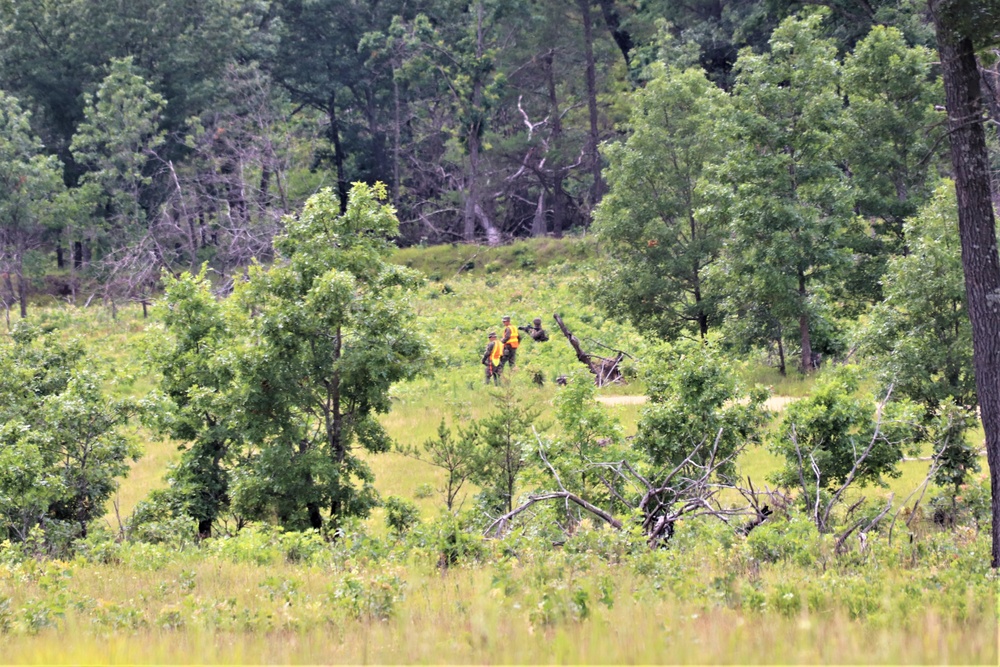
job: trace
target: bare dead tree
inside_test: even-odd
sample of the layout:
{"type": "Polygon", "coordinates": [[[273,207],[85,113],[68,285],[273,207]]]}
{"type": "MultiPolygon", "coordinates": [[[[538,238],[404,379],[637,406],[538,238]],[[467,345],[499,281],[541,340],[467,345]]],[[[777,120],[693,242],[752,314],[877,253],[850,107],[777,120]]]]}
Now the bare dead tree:
{"type": "MultiPolygon", "coordinates": [[[[838,536],[835,545],[835,553],[840,554],[846,552],[846,541],[855,531],[859,531],[861,538],[862,549],[866,548],[867,540],[867,533],[875,527],[892,510],[894,494],[890,493],[885,506],[878,514],[873,517],[863,517],[856,520],[845,530],[838,536]]],[[[848,509],[847,516],[850,517],[853,512],[862,506],[866,500],[863,497],[848,509]]]]}
{"type": "Polygon", "coordinates": [[[656,548],[667,543],[673,534],[676,521],[683,517],[712,516],[728,524],[733,517],[755,516],[758,511],[751,506],[724,508],[717,497],[724,490],[737,488],[726,482],[717,480],[717,471],[741,454],[742,446],[724,458],[717,455],[722,433],[720,428],[711,445],[709,455],[700,464],[696,454],[708,444],[707,438],[698,444],[683,461],[667,471],[651,474],[643,474],[627,461],[589,463],[581,472],[598,471],[598,477],[610,492],[612,497],[625,508],[622,516],[616,516],[614,509],[597,505],[589,499],[566,488],[556,469],[548,459],[544,443],[536,434],[539,455],[558,490],[530,494],[522,504],[492,521],[484,533],[498,538],[509,529],[514,519],[537,504],[554,500],[576,505],[615,529],[622,530],[630,519],[624,518],[639,515],[641,528],[650,548],[656,548]]]}
{"type": "Polygon", "coordinates": [[[608,384],[621,384],[625,382],[620,366],[624,358],[628,356],[625,352],[616,350],[617,354],[614,358],[604,357],[599,355],[586,352],[582,349],[579,339],[574,335],[569,330],[557,312],[554,317],[560,329],[575,351],[578,359],[587,366],[588,370],[595,376],[595,383],[599,388],[608,384]]]}
{"type": "Polygon", "coordinates": [[[219,105],[199,118],[186,142],[192,149],[191,156],[182,167],[165,158],[160,158],[165,177],[167,195],[152,228],[162,255],[168,265],[187,265],[193,272],[206,260],[220,274],[223,283],[231,283],[235,271],[256,259],[268,259],[272,253],[271,241],[280,228],[281,218],[295,205],[287,195],[286,175],[292,164],[292,138],[282,125],[280,102],[267,76],[255,67],[232,66],[225,74],[225,93],[219,105]]]}

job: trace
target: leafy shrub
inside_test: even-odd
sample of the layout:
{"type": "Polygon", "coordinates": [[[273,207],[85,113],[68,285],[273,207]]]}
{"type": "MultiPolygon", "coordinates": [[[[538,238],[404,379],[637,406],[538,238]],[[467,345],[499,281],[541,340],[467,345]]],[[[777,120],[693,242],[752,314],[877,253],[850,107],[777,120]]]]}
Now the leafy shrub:
{"type": "Polygon", "coordinates": [[[126,604],[122,605],[112,603],[108,604],[101,603],[95,606],[91,613],[91,622],[97,627],[115,630],[136,630],[146,626],[148,622],[143,610],[126,604]]]}
{"type": "Polygon", "coordinates": [[[800,612],[802,607],[802,596],[797,583],[789,582],[781,582],[771,591],[768,606],[785,616],[792,616],[800,612]]]}
{"type": "Polygon", "coordinates": [[[804,567],[813,565],[818,554],[820,537],[815,525],[801,514],[794,514],[787,520],[776,520],[768,521],[755,528],[746,539],[746,545],[750,556],[760,562],[775,563],[786,560],[804,567]]]}
{"type": "Polygon", "coordinates": [[[125,531],[130,539],[155,544],[163,544],[180,548],[194,544],[197,539],[197,522],[189,516],[185,510],[181,496],[172,488],[154,490],[143,500],[139,502],[125,523],[125,531]]]}
{"type": "Polygon", "coordinates": [[[384,505],[386,512],[385,518],[386,524],[392,534],[398,537],[405,535],[411,528],[419,522],[419,511],[415,504],[402,498],[394,496],[390,496],[384,501],[384,505]]]}
{"type": "Polygon", "coordinates": [[[957,487],[957,495],[951,487],[937,489],[930,498],[929,507],[935,523],[948,526],[957,525],[973,525],[979,530],[984,530],[989,526],[991,515],[990,501],[991,495],[989,477],[985,473],[969,479],[957,487]]]}
{"type": "Polygon", "coordinates": [[[155,571],[163,568],[176,558],[178,552],[169,546],[162,544],[156,544],[141,542],[126,542],[121,544],[119,553],[122,565],[125,567],[143,571],[155,571]]]}
{"type": "Polygon", "coordinates": [[[428,532],[432,546],[437,554],[437,562],[439,566],[444,567],[483,558],[485,551],[482,537],[474,527],[467,524],[465,516],[456,516],[446,513],[428,526],[428,532]]]}
{"type": "Polygon", "coordinates": [[[94,526],[85,538],[78,539],[74,544],[76,555],[89,563],[110,564],[117,564],[121,562],[121,546],[112,532],[100,526],[94,526]]]}
{"type": "Polygon", "coordinates": [[[185,620],[181,609],[175,605],[169,605],[162,608],[156,618],[155,625],[160,628],[166,630],[177,630],[185,627],[185,620]]]}
{"type": "Polygon", "coordinates": [[[302,531],[291,531],[278,533],[276,538],[287,561],[291,563],[310,563],[320,554],[325,552],[327,544],[320,532],[313,529],[302,531]]]}
{"type": "Polygon", "coordinates": [[[400,577],[393,573],[379,573],[363,577],[355,573],[350,573],[330,588],[329,599],[334,605],[345,611],[352,617],[359,620],[369,620],[384,621],[389,619],[395,611],[396,604],[402,597],[402,593],[405,583],[400,577]]]}
{"type": "Polygon", "coordinates": [[[558,580],[546,583],[541,588],[538,599],[529,612],[529,620],[533,625],[546,626],[552,626],[560,622],[571,620],[576,622],[584,620],[590,616],[590,593],[578,583],[571,581],[558,580]]]}

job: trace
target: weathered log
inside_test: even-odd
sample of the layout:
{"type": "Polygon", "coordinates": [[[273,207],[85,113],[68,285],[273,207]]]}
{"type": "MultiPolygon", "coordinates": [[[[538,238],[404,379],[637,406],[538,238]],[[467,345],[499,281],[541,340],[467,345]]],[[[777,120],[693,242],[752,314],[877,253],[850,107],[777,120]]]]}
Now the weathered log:
{"type": "Polygon", "coordinates": [[[625,383],[621,372],[620,365],[625,356],[625,352],[619,352],[615,358],[609,358],[585,352],[582,348],[579,339],[574,335],[569,330],[558,313],[553,315],[557,324],[575,351],[578,359],[587,366],[589,371],[595,376],[595,383],[599,387],[614,383],[625,383]]]}

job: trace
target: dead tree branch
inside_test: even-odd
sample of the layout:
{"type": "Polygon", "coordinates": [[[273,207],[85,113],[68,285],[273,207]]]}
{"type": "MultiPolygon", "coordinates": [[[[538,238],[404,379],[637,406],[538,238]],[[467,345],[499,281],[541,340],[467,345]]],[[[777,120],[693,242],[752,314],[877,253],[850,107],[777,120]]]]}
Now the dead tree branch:
{"type": "Polygon", "coordinates": [[[587,366],[589,371],[595,376],[595,383],[599,387],[614,383],[625,383],[619,366],[626,354],[620,351],[615,358],[609,358],[585,352],[582,348],[579,340],[567,327],[558,313],[555,313],[554,319],[576,353],[577,359],[587,366]]]}

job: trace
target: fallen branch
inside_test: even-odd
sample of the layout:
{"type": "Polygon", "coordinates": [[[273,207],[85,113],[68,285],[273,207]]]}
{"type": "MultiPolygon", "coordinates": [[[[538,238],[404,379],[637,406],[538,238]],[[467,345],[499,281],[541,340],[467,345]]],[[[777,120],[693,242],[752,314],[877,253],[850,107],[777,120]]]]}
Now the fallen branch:
{"type": "Polygon", "coordinates": [[[623,383],[624,379],[619,367],[626,354],[619,351],[618,355],[613,359],[585,352],[582,348],[579,340],[567,327],[558,313],[555,313],[554,318],[558,326],[573,348],[579,361],[586,365],[588,369],[595,377],[595,382],[598,387],[613,383],[623,383]]]}

